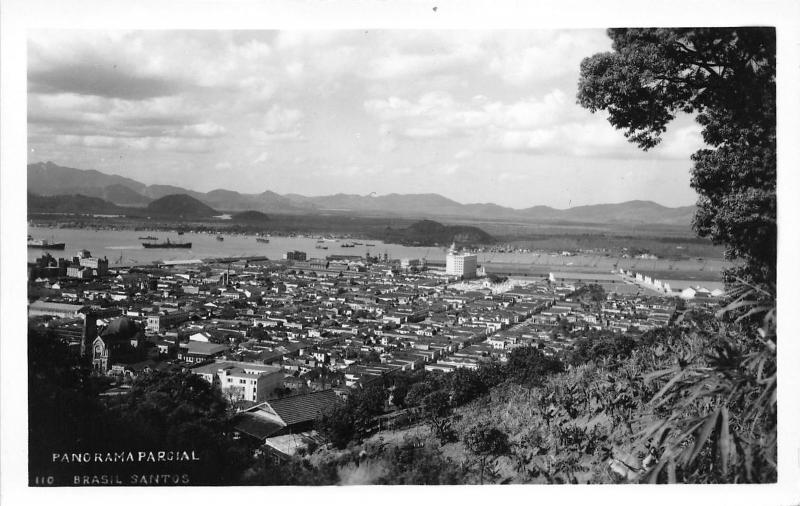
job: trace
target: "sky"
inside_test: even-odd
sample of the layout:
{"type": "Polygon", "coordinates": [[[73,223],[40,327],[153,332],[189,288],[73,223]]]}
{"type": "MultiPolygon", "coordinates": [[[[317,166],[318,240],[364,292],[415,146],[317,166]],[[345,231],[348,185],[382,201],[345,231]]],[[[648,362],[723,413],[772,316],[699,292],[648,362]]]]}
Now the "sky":
{"type": "Polygon", "coordinates": [[[463,203],[490,202],[518,209],[543,204],[557,208],[648,199],[668,206],[693,205],[697,196],[689,186],[690,155],[702,146],[699,126],[689,116],[675,119],[657,148],[644,153],[608,124],[603,113],[592,114],[575,103],[580,60],[612,47],[603,30],[531,30],[481,31],[426,30],[236,31],[160,30],[129,31],[31,30],[28,39],[28,162],[52,161],[60,165],[127,176],[147,184],[171,184],[202,192],[222,188],[247,193],[269,191],[307,195],[415,193],[437,193],[463,203]]]}

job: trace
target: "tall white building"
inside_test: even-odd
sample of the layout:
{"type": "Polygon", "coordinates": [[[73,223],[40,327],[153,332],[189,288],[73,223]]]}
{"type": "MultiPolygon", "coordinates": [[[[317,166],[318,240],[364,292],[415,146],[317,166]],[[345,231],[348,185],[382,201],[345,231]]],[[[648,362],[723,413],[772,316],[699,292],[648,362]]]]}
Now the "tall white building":
{"type": "Polygon", "coordinates": [[[452,247],[446,257],[446,274],[466,278],[472,278],[476,277],[477,269],[477,255],[471,254],[457,254],[452,247]]]}

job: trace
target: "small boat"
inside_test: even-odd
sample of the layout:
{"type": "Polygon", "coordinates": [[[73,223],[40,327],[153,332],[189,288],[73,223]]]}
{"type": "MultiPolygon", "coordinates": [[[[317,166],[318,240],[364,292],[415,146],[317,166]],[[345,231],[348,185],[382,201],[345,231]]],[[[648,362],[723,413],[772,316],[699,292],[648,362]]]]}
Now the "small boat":
{"type": "Polygon", "coordinates": [[[372,247],[376,245],[372,244],[367,243],[366,246],[368,247],[372,247]]]}
{"type": "Polygon", "coordinates": [[[58,243],[52,242],[42,239],[35,239],[29,235],[27,242],[27,247],[30,248],[40,249],[65,250],[65,243],[58,243]]]}
{"type": "Polygon", "coordinates": [[[140,237],[137,239],[142,240],[153,241],[158,240],[158,238],[153,236],[148,236],[144,237],[140,237]]]}
{"type": "Polygon", "coordinates": [[[180,235],[184,235],[184,232],[182,231],[178,231],[177,234],[180,235]]]}
{"type": "Polygon", "coordinates": [[[218,241],[224,241],[224,237],[222,236],[217,236],[216,239],[218,241]]]}
{"type": "Polygon", "coordinates": [[[316,244],[316,249],[320,249],[327,250],[328,248],[327,246],[323,246],[318,244],[317,246],[316,244]]]}
{"type": "Polygon", "coordinates": [[[345,248],[351,248],[355,247],[355,245],[351,243],[344,243],[340,245],[342,246],[340,247],[345,248]]]}
{"type": "Polygon", "coordinates": [[[263,237],[257,237],[256,240],[258,242],[264,243],[268,243],[270,242],[269,238],[263,237]]]}
{"type": "Polygon", "coordinates": [[[154,248],[162,249],[165,248],[183,248],[188,249],[192,247],[192,243],[178,243],[172,242],[167,238],[166,242],[158,243],[142,243],[142,246],[149,249],[154,248]]]}

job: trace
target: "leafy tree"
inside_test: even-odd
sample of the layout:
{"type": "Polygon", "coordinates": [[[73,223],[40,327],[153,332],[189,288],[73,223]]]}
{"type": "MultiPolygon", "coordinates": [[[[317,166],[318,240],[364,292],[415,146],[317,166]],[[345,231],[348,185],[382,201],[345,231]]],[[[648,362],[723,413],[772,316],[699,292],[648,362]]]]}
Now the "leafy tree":
{"type": "Polygon", "coordinates": [[[420,406],[424,397],[435,391],[443,388],[443,384],[437,376],[433,375],[426,375],[424,380],[413,384],[409,389],[405,397],[405,402],[408,407],[416,407],[420,406]]]}
{"type": "Polygon", "coordinates": [[[337,448],[341,449],[346,447],[350,442],[364,437],[372,431],[374,417],[383,413],[387,394],[382,386],[372,386],[359,391],[352,392],[345,403],[335,405],[317,419],[316,426],[318,431],[337,448]]]}
{"type": "Polygon", "coordinates": [[[436,390],[423,397],[419,405],[424,418],[434,432],[438,439],[444,443],[456,439],[451,427],[451,422],[449,418],[452,410],[452,406],[449,393],[444,390],[436,390]]]}
{"type": "Polygon", "coordinates": [[[487,393],[489,389],[487,385],[483,380],[479,372],[467,369],[461,368],[452,372],[448,377],[451,391],[453,404],[457,406],[467,403],[487,393]]]}
{"type": "Polygon", "coordinates": [[[349,442],[355,439],[356,433],[353,420],[348,406],[344,404],[336,404],[320,416],[316,421],[315,426],[319,433],[336,448],[341,449],[345,448],[349,442]]]}
{"type": "Polygon", "coordinates": [[[487,470],[487,463],[491,459],[508,454],[510,450],[510,446],[508,435],[504,432],[486,422],[482,422],[467,429],[463,439],[464,443],[468,450],[480,459],[480,484],[483,484],[485,471],[487,470]]]}
{"type": "Polygon", "coordinates": [[[563,363],[558,359],[544,355],[540,350],[532,347],[523,347],[513,350],[506,365],[509,377],[515,382],[531,386],[539,386],[548,375],[564,371],[563,363]]]}
{"type": "Polygon", "coordinates": [[[776,475],[777,407],[775,282],[776,278],[776,110],[775,93],[776,45],[774,28],[662,29],[609,30],[615,52],[594,55],[582,62],[578,101],[592,111],[607,110],[610,122],[644,150],[655,146],[676,112],[695,113],[708,147],[695,153],[691,185],[700,195],[694,226],[698,234],[726,245],[726,256],[743,262],[726,273],[732,302],[717,314],[715,322],[689,315],[678,322],[686,333],[712,333],[718,337],[704,346],[677,354],[677,366],[654,371],[646,377],[660,387],[650,400],[662,418],[643,433],[657,442],[652,449],[659,461],[649,473],[650,481],[774,481],[776,475]]]}
{"type": "Polygon", "coordinates": [[[727,258],[744,260],[744,265],[730,270],[727,274],[773,287],[776,279],[776,101],[775,97],[776,41],[774,28],[763,27],[729,28],[668,29],[664,28],[634,29],[611,29],[607,32],[613,43],[613,51],[596,54],[582,61],[578,97],[579,103],[593,112],[606,110],[610,123],[645,151],[659,144],[667,125],[679,112],[695,114],[707,147],[691,155],[694,163],[691,185],[700,194],[693,226],[699,235],[725,245],[727,258]]]}
{"type": "Polygon", "coordinates": [[[607,331],[598,334],[593,334],[586,336],[578,341],[569,355],[569,362],[574,365],[579,365],[608,357],[617,358],[627,358],[637,346],[637,342],[628,334],[620,334],[607,331]]]}
{"type": "Polygon", "coordinates": [[[414,371],[396,373],[393,377],[392,402],[395,406],[402,408],[408,407],[407,396],[414,384],[421,382],[425,375],[425,371],[424,370],[420,372],[414,371]]]}

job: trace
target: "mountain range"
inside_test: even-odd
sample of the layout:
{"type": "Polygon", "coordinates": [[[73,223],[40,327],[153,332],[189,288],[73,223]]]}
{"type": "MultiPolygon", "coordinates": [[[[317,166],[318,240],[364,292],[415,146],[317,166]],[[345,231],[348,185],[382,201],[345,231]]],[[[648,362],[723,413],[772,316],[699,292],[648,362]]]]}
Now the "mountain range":
{"type": "Polygon", "coordinates": [[[249,211],[284,214],[345,213],[364,215],[417,217],[451,217],[492,220],[517,220],[527,222],[553,222],[690,225],[696,206],[668,207],[649,201],[632,201],[621,203],[580,206],[562,210],[546,206],[535,206],[523,209],[515,209],[490,203],[463,204],[434,193],[420,194],[391,194],[379,196],[367,196],[351,194],[339,194],[312,197],[295,194],[282,195],[269,191],[256,194],[245,194],[230,190],[218,189],[203,193],[172,185],[147,185],[132,179],[95,170],[85,170],[60,166],[49,161],[27,165],[28,192],[39,196],[80,195],[98,198],[119,206],[144,207],[167,195],[189,195],[213,209],[230,212],[249,211]]]}

